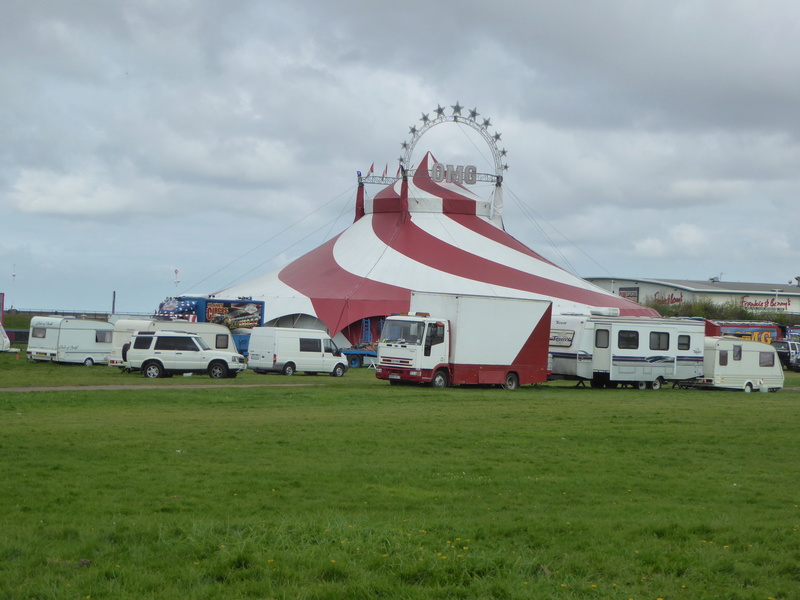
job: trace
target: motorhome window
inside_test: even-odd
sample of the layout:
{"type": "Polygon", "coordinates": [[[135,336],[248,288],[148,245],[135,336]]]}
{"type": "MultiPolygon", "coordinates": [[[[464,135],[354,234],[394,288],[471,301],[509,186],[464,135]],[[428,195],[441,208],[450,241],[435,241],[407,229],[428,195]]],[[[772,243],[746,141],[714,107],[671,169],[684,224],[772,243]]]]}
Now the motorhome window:
{"type": "Polygon", "coordinates": [[[734,345],[733,350],[733,360],[736,361],[741,361],[742,359],[742,346],[740,345],[734,345]]]}
{"type": "Polygon", "coordinates": [[[96,343],[112,343],[112,330],[96,330],[96,343]]]}
{"type": "Polygon", "coordinates": [[[728,351],[726,350],[720,350],[719,353],[719,365],[722,366],[727,366],[728,364],[728,351]]]}
{"type": "Polygon", "coordinates": [[[603,329],[597,329],[595,335],[595,347],[600,348],[609,348],[609,330],[603,329]]]}
{"type": "Polygon", "coordinates": [[[149,349],[153,338],[151,337],[137,337],[134,339],[133,348],[136,349],[142,349],[144,350],[149,349]]]}
{"type": "Polygon", "coordinates": [[[227,349],[229,346],[229,336],[226,334],[217,334],[215,337],[215,347],[218,349],[227,349]]]}
{"type": "Polygon", "coordinates": [[[37,338],[45,338],[46,336],[46,328],[35,327],[32,331],[32,337],[37,338]]]}
{"type": "Polygon", "coordinates": [[[322,347],[320,339],[306,338],[299,338],[299,350],[302,352],[313,352],[320,353],[322,347]]]}
{"type": "Polygon", "coordinates": [[[690,335],[679,335],[678,340],[678,350],[690,350],[690,335]]]}
{"type": "Polygon", "coordinates": [[[775,364],[775,352],[759,352],[759,366],[764,367],[773,367],[775,364]]]}
{"type": "Polygon", "coordinates": [[[620,331],[618,335],[618,347],[621,349],[638,349],[639,345],[639,331],[620,331]]]}
{"type": "Polygon", "coordinates": [[[651,332],[650,335],[650,346],[649,346],[651,350],[660,350],[664,351],[669,349],[669,333],[663,332],[651,332]]]}
{"type": "Polygon", "coordinates": [[[388,319],[385,323],[382,333],[382,338],[385,342],[392,343],[410,344],[421,345],[423,340],[424,330],[425,324],[421,321],[404,321],[388,319]]]}

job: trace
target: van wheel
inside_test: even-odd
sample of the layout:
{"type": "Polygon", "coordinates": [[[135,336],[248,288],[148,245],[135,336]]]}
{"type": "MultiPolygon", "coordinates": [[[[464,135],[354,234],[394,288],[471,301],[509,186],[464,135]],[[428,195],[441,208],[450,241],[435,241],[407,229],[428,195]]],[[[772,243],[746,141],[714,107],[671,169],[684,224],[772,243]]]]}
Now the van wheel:
{"type": "Polygon", "coordinates": [[[435,373],[431,382],[431,387],[440,388],[447,388],[449,384],[449,379],[447,374],[444,370],[440,370],[435,373]]]}
{"type": "Polygon", "coordinates": [[[516,373],[510,372],[506,375],[505,381],[502,387],[507,390],[516,390],[519,386],[519,379],[516,373]]]}
{"type": "Polygon", "coordinates": [[[287,363],[283,368],[282,373],[283,375],[288,376],[292,376],[295,372],[295,365],[292,363],[287,363]]]}
{"type": "Polygon", "coordinates": [[[148,362],[143,366],[142,371],[144,378],[160,378],[164,376],[164,370],[161,364],[157,362],[148,362]]]}
{"type": "Polygon", "coordinates": [[[745,386],[743,391],[746,393],[750,393],[753,391],[753,387],[751,383],[748,382],[745,386]]]}
{"type": "Polygon", "coordinates": [[[340,363],[336,365],[331,373],[332,377],[342,377],[344,374],[345,370],[344,366],[340,363]]]}
{"type": "Polygon", "coordinates": [[[84,366],[90,367],[94,365],[94,362],[92,358],[88,357],[83,361],[84,366]]]}
{"type": "Polygon", "coordinates": [[[224,363],[216,361],[218,362],[212,362],[208,369],[209,376],[213,379],[220,379],[227,378],[229,374],[229,369],[224,363]]]}
{"type": "Polygon", "coordinates": [[[654,390],[660,390],[662,387],[662,382],[661,378],[658,378],[652,382],[651,387],[654,390]]]}

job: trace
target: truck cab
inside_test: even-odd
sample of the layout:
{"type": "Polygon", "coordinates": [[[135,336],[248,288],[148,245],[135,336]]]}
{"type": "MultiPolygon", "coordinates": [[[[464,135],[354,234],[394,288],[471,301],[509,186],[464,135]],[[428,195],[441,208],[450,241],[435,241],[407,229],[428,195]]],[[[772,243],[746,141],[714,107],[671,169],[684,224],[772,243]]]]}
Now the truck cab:
{"type": "Polygon", "coordinates": [[[384,323],[379,344],[379,363],[376,369],[376,378],[388,380],[392,383],[431,383],[437,387],[445,387],[449,384],[448,365],[449,341],[449,322],[430,318],[427,313],[418,313],[414,315],[388,317],[384,323]]]}

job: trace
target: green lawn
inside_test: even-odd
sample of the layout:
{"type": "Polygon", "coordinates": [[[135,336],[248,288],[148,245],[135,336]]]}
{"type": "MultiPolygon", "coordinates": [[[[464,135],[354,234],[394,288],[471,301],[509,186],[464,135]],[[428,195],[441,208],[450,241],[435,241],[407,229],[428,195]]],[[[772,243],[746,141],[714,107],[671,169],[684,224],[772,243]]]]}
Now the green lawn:
{"type": "Polygon", "coordinates": [[[670,390],[657,391],[576,389],[563,383],[516,390],[399,388],[375,380],[372,370],[352,370],[343,378],[242,375],[225,388],[205,377],[176,377],[161,381],[168,389],[143,389],[144,378],[110,369],[34,364],[0,354],[0,386],[130,384],[127,390],[0,392],[0,598],[196,598],[398,598],[794,599],[800,597],[800,416],[798,391],[784,390],[775,394],[670,390]],[[187,388],[202,382],[213,389],[187,388]]]}

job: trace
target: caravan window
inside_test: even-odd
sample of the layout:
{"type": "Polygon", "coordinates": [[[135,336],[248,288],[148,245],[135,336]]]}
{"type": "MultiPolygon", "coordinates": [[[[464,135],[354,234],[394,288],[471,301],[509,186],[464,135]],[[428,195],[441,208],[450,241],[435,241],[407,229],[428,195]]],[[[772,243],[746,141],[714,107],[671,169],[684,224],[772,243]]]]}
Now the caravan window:
{"type": "Polygon", "coordinates": [[[669,349],[669,333],[663,332],[650,332],[650,344],[649,348],[652,350],[660,350],[665,351],[669,349]]]}
{"type": "Polygon", "coordinates": [[[230,346],[228,344],[229,342],[229,336],[226,334],[217,334],[215,337],[215,345],[216,349],[226,349],[230,346]]]}
{"type": "Polygon", "coordinates": [[[299,350],[302,352],[313,352],[320,353],[322,347],[320,339],[308,338],[299,338],[299,350]]]}
{"type": "Polygon", "coordinates": [[[639,331],[620,331],[618,335],[618,347],[621,349],[638,349],[639,345],[639,331]]]}
{"type": "Polygon", "coordinates": [[[690,335],[679,335],[678,340],[678,350],[690,350],[690,335]]]}
{"type": "Polygon", "coordinates": [[[595,348],[609,348],[609,330],[605,329],[597,329],[595,336],[595,348]]]}
{"type": "Polygon", "coordinates": [[[112,343],[112,330],[96,330],[96,334],[95,338],[97,343],[112,343]]]}
{"type": "Polygon", "coordinates": [[[759,367],[773,367],[775,364],[775,352],[759,352],[759,367]]]}
{"type": "Polygon", "coordinates": [[[727,366],[728,364],[728,351],[726,350],[720,350],[719,353],[719,365],[722,366],[727,366]]]}
{"type": "Polygon", "coordinates": [[[740,345],[734,345],[733,350],[733,360],[736,361],[741,361],[742,359],[742,346],[740,345]]]}
{"type": "Polygon", "coordinates": [[[32,337],[37,338],[45,338],[46,336],[46,328],[39,327],[35,327],[32,331],[32,337]]]}

